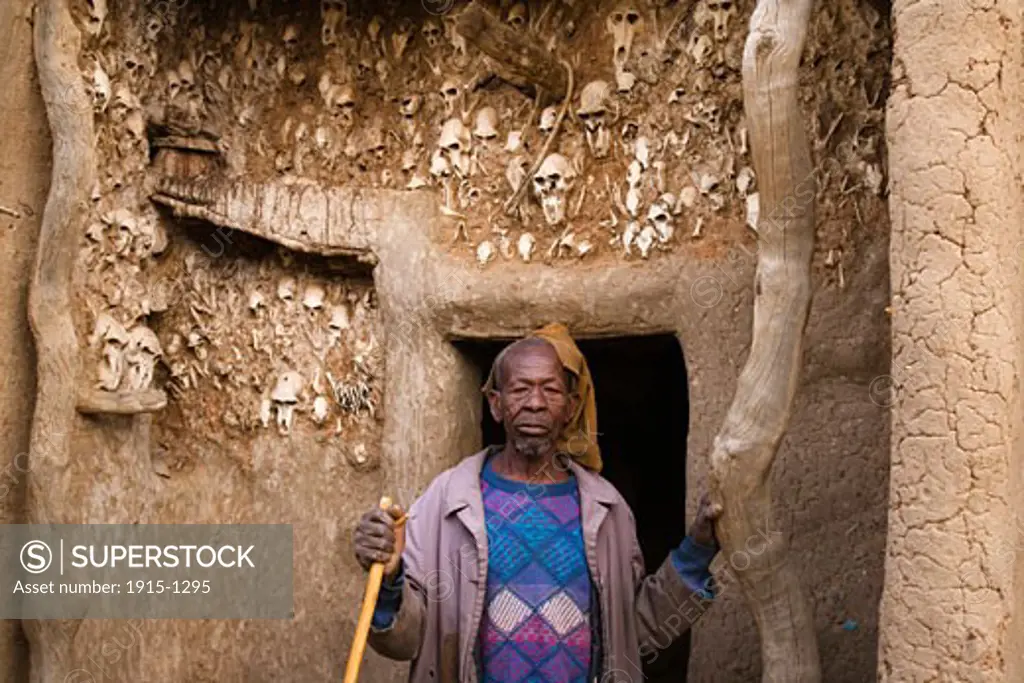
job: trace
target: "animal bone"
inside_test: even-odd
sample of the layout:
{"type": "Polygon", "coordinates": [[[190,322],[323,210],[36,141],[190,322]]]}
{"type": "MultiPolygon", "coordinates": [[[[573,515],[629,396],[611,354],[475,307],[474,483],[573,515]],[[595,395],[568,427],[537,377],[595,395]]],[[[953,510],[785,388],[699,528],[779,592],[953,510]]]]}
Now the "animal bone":
{"type": "Polygon", "coordinates": [[[632,247],[636,240],[636,239],[640,232],[640,225],[635,221],[630,221],[622,235],[622,244],[624,248],[624,252],[627,256],[632,254],[632,247]]]}
{"type": "Polygon", "coordinates": [[[297,286],[295,278],[291,276],[284,276],[279,281],[277,287],[277,295],[279,299],[286,302],[290,302],[294,300],[297,286]]]}
{"type": "Polygon", "coordinates": [[[125,255],[129,253],[135,239],[139,234],[138,218],[131,212],[124,207],[102,217],[103,222],[114,228],[113,247],[116,254],[125,255]]]}
{"type": "Polygon", "coordinates": [[[382,20],[380,15],[373,15],[370,20],[367,26],[367,31],[371,44],[377,44],[382,28],[382,20]]]}
{"type": "Polygon", "coordinates": [[[615,75],[616,81],[616,89],[619,94],[625,95],[629,95],[635,86],[637,80],[635,75],[633,73],[623,70],[617,70],[615,75]]]}
{"type": "Polygon", "coordinates": [[[758,231],[759,215],[760,211],[759,206],[759,193],[752,193],[746,196],[746,223],[755,233],[758,231]]]}
{"type": "Polygon", "coordinates": [[[595,158],[606,157],[610,150],[611,139],[608,124],[609,101],[611,94],[610,86],[606,81],[596,80],[586,84],[580,93],[580,105],[575,114],[584,125],[587,144],[595,158]]]}
{"type": "Polygon", "coordinates": [[[748,166],[744,166],[738,173],[735,181],[737,190],[741,196],[747,196],[750,189],[754,186],[755,176],[754,171],[748,166]]]}
{"type": "Polygon", "coordinates": [[[400,102],[400,106],[399,108],[401,116],[406,119],[412,119],[419,112],[422,105],[422,98],[419,94],[411,93],[403,98],[400,102]]]}
{"type": "Polygon", "coordinates": [[[643,19],[638,10],[632,7],[626,7],[612,12],[606,19],[606,27],[608,31],[614,37],[614,48],[613,63],[618,69],[622,69],[630,58],[632,47],[638,33],[642,32],[644,24],[643,19]]]}
{"type": "Polygon", "coordinates": [[[128,333],[128,340],[124,354],[127,372],[126,376],[128,389],[132,391],[141,391],[149,388],[152,382],[156,362],[163,354],[160,343],[155,333],[145,325],[140,324],[132,328],[128,333]]]}
{"type": "Polygon", "coordinates": [[[290,22],[285,28],[282,34],[282,41],[285,47],[289,52],[293,52],[298,45],[299,33],[300,33],[298,25],[290,22]]]}
{"type": "Polygon", "coordinates": [[[95,36],[99,35],[108,12],[106,0],[86,0],[89,7],[89,17],[86,23],[86,30],[90,35],[95,36]]]}
{"type": "Polygon", "coordinates": [[[408,19],[404,19],[399,25],[391,37],[392,49],[393,56],[396,61],[400,62],[410,42],[412,35],[412,24],[408,19]]]}
{"type": "Polygon", "coordinates": [[[357,103],[356,94],[354,88],[350,85],[333,85],[328,88],[324,97],[328,110],[340,119],[341,123],[344,128],[349,128],[353,126],[355,118],[355,111],[357,103]]]}
{"type": "Polygon", "coordinates": [[[547,156],[533,178],[533,189],[541,204],[547,225],[556,225],[562,222],[565,216],[567,198],[573,187],[578,173],[566,157],[558,153],[554,153],[547,156]]]}
{"type": "Polygon", "coordinates": [[[347,306],[343,304],[332,305],[330,319],[328,325],[331,330],[338,331],[344,330],[350,328],[350,320],[347,306]]]}
{"type": "Polygon", "coordinates": [[[510,153],[515,153],[521,148],[522,144],[523,131],[519,130],[513,130],[508,133],[506,144],[503,150],[510,153]]]}

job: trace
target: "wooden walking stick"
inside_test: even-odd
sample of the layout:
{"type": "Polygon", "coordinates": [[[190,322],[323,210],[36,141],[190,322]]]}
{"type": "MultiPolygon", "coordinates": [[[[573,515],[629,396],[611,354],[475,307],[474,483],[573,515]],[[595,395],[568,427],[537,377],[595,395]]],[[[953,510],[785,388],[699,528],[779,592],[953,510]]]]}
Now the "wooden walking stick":
{"type": "MultiPolygon", "coordinates": [[[[344,683],[357,683],[360,668],[367,641],[372,619],[383,578],[385,563],[376,562],[371,565],[368,576],[366,588],[344,677],[344,683]]],[[[389,510],[393,504],[391,498],[382,496],[379,505],[382,510],[389,510]]],[[[409,515],[405,514],[395,521],[394,527],[397,535],[398,529],[408,520],[409,515]]]]}

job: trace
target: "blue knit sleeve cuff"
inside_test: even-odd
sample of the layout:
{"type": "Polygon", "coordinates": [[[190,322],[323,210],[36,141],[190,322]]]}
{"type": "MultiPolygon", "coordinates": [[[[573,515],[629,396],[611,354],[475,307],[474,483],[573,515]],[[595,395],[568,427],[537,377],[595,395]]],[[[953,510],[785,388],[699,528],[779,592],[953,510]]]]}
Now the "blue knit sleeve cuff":
{"type": "Polygon", "coordinates": [[[718,552],[718,546],[704,546],[695,542],[691,537],[687,536],[679,546],[671,552],[671,558],[673,564],[686,586],[706,600],[712,600],[715,594],[712,585],[712,575],[709,570],[711,562],[718,552]]]}
{"type": "Polygon", "coordinates": [[[385,578],[382,582],[371,624],[373,630],[385,630],[391,627],[400,608],[401,604],[402,591],[404,583],[404,569],[401,565],[395,576],[391,579],[385,578]]]}

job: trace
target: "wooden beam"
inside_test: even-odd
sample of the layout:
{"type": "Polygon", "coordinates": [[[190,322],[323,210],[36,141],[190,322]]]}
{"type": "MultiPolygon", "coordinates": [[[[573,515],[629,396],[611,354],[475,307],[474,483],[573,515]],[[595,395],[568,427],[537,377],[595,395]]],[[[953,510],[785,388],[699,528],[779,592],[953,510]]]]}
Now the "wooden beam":
{"type": "Polygon", "coordinates": [[[77,400],[77,411],[83,414],[106,414],[129,415],[157,412],[166,407],[168,398],[165,392],[158,389],[152,389],[136,392],[109,392],[91,388],[81,388],[78,393],[77,400]]]}
{"type": "Polygon", "coordinates": [[[518,86],[531,86],[541,89],[549,99],[560,100],[566,95],[568,84],[566,73],[556,56],[550,53],[528,35],[516,30],[474,2],[459,14],[456,23],[456,31],[467,41],[493,60],[502,78],[518,86]]]}

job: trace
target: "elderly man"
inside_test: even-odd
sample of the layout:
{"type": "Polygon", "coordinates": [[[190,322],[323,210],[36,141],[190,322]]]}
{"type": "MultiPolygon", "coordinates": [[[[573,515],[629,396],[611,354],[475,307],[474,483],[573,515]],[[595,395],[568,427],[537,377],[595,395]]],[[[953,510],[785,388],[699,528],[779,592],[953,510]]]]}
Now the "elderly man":
{"type": "Polygon", "coordinates": [[[375,562],[385,562],[385,575],[368,642],[385,657],[411,661],[411,683],[518,682],[543,683],[641,683],[644,667],[686,629],[700,605],[713,598],[708,567],[718,549],[713,522],[718,513],[703,500],[690,533],[653,574],[645,576],[632,512],[615,487],[593,470],[601,466],[593,438],[580,447],[579,430],[589,432],[596,419],[593,391],[585,361],[563,325],[552,325],[506,347],[496,359],[485,390],[492,416],[505,427],[506,444],[484,449],[438,476],[411,506],[407,523],[396,525],[402,509],[367,511],[354,532],[355,556],[366,570],[375,562]]]}

